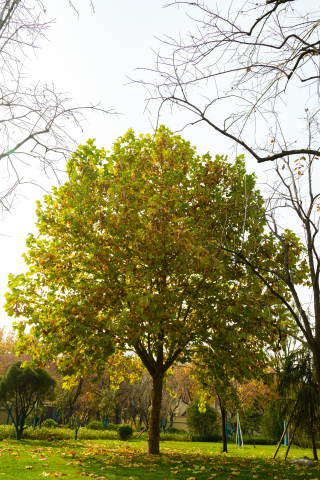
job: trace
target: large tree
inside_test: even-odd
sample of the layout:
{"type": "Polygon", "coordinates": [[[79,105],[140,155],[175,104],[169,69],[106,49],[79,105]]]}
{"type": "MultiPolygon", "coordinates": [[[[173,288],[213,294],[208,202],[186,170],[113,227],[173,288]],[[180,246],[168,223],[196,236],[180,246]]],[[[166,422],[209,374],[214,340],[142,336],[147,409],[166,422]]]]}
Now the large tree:
{"type": "Polygon", "coordinates": [[[260,163],[286,157],[307,154],[320,154],[319,135],[319,85],[320,75],[318,58],[319,54],[319,14],[312,0],[269,0],[262,2],[221,2],[217,5],[199,1],[176,0],[168,4],[173,8],[177,5],[191,17],[194,26],[185,34],[181,33],[174,38],[166,36],[153,68],[149,66],[140,82],[150,91],[150,100],[158,100],[161,111],[167,105],[175,111],[175,128],[179,128],[176,120],[179,108],[183,111],[180,128],[198,123],[208,127],[208,135],[215,133],[228,138],[241,152],[245,150],[260,163]],[[311,136],[304,134],[310,125],[311,136]]]}
{"type": "Polygon", "coordinates": [[[23,318],[19,326],[21,336],[26,325],[30,325],[35,342],[28,335],[24,336],[23,347],[31,350],[41,363],[49,357],[59,357],[60,368],[70,374],[82,374],[89,371],[103,372],[106,358],[115,349],[136,352],[153,379],[148,446],[149,453],[159,453],[159,431],[161,400],[164,376],[177,359],[189,359],[188,346],[208,337],[217,326],[233,325],[236,312],[238,329],[246,336],[248,331],[262,337],[269,325],[253,322],[249,328],[250,319],[263,318],[267,311],[254,303],[254,294],[263,296],[259,284],[247,276],[245,266],[235,263],[233,256],[219,249],[221,238],[227,236],[233,244],[241,245],[247,235],[255,244],[263,232],[264,221],[256,204],[262,206],[261,196],[254,189],[254,175],[246,175],[243,160],[239,158],[232,164],[222,157],[198,156],[189,143],[162,127],[152,136],[148,135],[137,138],[131,130],[115,143],[111,155],[96,148],[93,141],[79,147],[68,164],[69,181],[37,206],[39,237],[29,236],[26,260],[30,268],[26,275],[10,276],[11,292],[7,294],[7,313],[23,318]],[[241,211],[247,212],[246,231],[243,230],[241,211]]]}

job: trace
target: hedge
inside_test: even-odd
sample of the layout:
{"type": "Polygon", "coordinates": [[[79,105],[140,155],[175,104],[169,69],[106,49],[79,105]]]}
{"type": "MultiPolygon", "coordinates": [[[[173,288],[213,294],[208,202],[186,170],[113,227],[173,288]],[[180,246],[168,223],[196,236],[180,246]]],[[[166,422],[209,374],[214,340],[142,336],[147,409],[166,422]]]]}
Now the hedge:
{"type": "MultiPolygon", "coordinates": [[[[27,427],[23,433],[22,439],[45,440],[47,434],[54,434],[57,440],[74,440],[75,432],[73,429],[67,428],[56,428],[52,429],[43,427],[34,429],[33,431],[32,427],[27,427]]],[[[92,430],[84,428],[80,428],[78,435],[78,439],[89,440],[101,439],[102,440],[112,440],[117,439],[117,432],[105,430],[92,430]]],[[[14,426],[0,425],[0,440],[7,438],[15,439],[15,431],[14,426]]]]}
{"type": "MultiPolygon", "coordinates": [[[[48,433],[54,434],[57,440],[74,440],[75,433],[73,429],[67,428],[56,428],[52,429],[48,428],[37,428],[33,431],[32,427],[28,427],[24,431],[22,439],[45,440],[48,433]]],[[[217,434],[209,435],[199,435],[187,433],[184,434],[180,433],[171,433],[161,434],[161,440],[166,441],[201,442],[222,442],[222,436],[217,434]]],[[[116,431],[112,430],[92,430],[84,428],[80,428],[78,435],[78,439],[89,440],[93,440],[97,439],[106,440],[112,440],[117,439],[118,436],[116,431]]],[[[277,441],[272,439],[258,436],[251,438],[245,435],[243,436],[245,446],[254,444],[257,445],[277,445],[277,441]]],[[[15,428],[11,425],[0,425],[0,440],[8,438],[15,439],[15,428]]],[[[236,440],[236,436],[229,436],[229,444],[234,444],[236,440]]],[[[145,440],[147,439],[147,434],[146,432],[141,435],[140,439],[145,440]]]]}

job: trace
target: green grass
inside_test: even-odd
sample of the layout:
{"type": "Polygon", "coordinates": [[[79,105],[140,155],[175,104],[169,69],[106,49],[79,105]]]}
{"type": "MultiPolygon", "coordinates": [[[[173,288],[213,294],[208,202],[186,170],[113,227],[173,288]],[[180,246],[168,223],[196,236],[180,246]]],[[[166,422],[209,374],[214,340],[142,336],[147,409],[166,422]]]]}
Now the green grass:
{"type": "Polygon", "coordinates": [[[320,480],[320,467],[298,467],[290,464],[293,458],[312,455],[309,449],[292,448],[287,462],[282,461],[285,449],[281,447],[276,462],[271,459],[275,449],[274,445],[255,448],[251,445],[236,451],[233,443],[228,445],[229,451],[227,455],[221,454],[221,443],[209,443],[161,442],[161,456],[151,456],[146,454],[146,441],[130,440],[126,442],[110,440],[80,440],[76,442],[68,440],[53,442],[26,439],[21,441],[7,440],[0,442],[0,478],[7,479],[32,480],[42,478],[64,476],[69,479],[80,479],[85,476],[110,480],[138,480],[142,479],[155,480],[182,480],[193,479],[200,480],[263,479],[290,480],[299,479],[320,480]]]}

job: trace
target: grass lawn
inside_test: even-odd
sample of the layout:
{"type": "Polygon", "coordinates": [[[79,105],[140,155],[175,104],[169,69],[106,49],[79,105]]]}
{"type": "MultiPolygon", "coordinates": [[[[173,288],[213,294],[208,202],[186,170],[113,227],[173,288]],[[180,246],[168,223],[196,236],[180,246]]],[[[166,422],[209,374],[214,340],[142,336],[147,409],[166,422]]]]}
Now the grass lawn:
{"type": "Polygon", "coordinates": [[[310,467],[298,467],[290,464],[293,458],[300,458],[306,455],[312,457],[310,450],[293,447],[286,463],[282,461],[286,447],[281,447],[276,461],[271,460],[276,446],[246,446],[244,450],[235,450],[234,444],[228,444],[229,453],[225,455],[220,453],[222,447],[221,443],[162,442],[160,456],[151,456],[146,454],[146,441],[130,440],[126,442],[108,440],[86,441],[64,441],[50,442],[31,440],[5,440],[0,443],[0,479],[34,480],[40,478],[65,476],[70,479],[80,479],[87,476],[107,480],[137,480],[141,479],[170,480],[221,480],[268,479],[288,480],[297,479],[320,480],[320,466],[310,467]]]}

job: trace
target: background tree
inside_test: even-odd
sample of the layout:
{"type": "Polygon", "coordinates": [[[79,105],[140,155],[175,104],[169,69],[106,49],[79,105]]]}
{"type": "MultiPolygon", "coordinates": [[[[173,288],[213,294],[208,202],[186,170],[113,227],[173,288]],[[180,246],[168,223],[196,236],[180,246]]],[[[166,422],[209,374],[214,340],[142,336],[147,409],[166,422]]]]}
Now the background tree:
{"type": "Polygon", "coordinates": [[[70,419],[73,415],[74,407],[78,399],[82,392],[82,388],[84,380],[84,378],[82,378],[76,382],[70,382],[68,385],[65,378],[56,374],[57,380],[57,385],[55,391],[55,399],[51,403],[54,409],[54,420],[58,422],[59,418],[61,418],[63,424],[70,419]]]}
{"type": "MultiPolygon", "coordinates": [[[[268,229],[258,245],[245,241],[240,249],[232,246],[230,240],[226,238],[221,244],[221,248],[235,256],[236,261],[245,265],[250,268],[252,272],[268,290],[273,299],[265,297],[264,299],[256,297],[261,306],[267,306],[269,313],[269,319],[265,319],[278,330],[280,334],[289,335],[309,349],[313,357],[315,372],[319,385],[320,379],[320,265],[319,251],[320,241],[319,233],[320,219],[320,210],[319,203],[320,193],[317,180],[319,172],[318,157],[310,156],[292,161],[285,159],[275,163],[276,180],[269,185],[270,196],[261,214],[266,220],[268,229]],[[292,232],[288,229],[288,220],[297,227],[297,233],[292,232]],[[284,316],[291,317],[292,321],[287,323],[282,321],[284,316]]],[[[247,229],[244,222],[243,228],[247,229]]]]}
{"type": "Polygon", "coordinates": [[[140,379],[135,382],[132,387],[132,399],[134,403],[134,407],[135,413],[139,414],[140,426],[143,424],[146,429],[149,430],[150,416],[150,412],[152,393],[152,378],[148,372],[145,372],[140,379]]]}
{"type": "Polygon", "coordinates": [[[194,365],[190,363],[183,364],[177,363],[174,368],[173,373],[168,380],[168,385],[170,389],[174,391],[176,395],[176,400],[178,404],[180,400],[186,405],[190,405],[193,400],[197,397],[199,397],[199,386],[198,382],[194,379],[194,365]]]}
{"type": "Polygon", "coordinates": [[[36,369],[29,367],[22,367],[22,361],[17,361],[10,366],[7,372],[0,380],[0,402],[4,404],[9,412],[16,431],[16,439],[20,440],[23,432],[26,418],[31,415],[37,403],[41,404],[46,400],[51,400],[54,395],[54,389],[56,385],[56,381],[47,371],[40,368],[36,369]]]}
{"type": "Polygon", "coordinates": [[[194,399],[191,403],[187,410],[187,425],[189,430],[193,433],[195,433],[200,435],[213,434],[218,432],[220,428],[218,415],[215,409],[211,407],[208,403],[204,405],[206,411],[200,411],[201,408],[199,399],[194,399]]]}
{"type": "Polygon", "coordinates": [[[56,176],[61,168],[61,160],[68,158],[76,145],[69,128],[70,124],[80,129],[86,110],[107,112],[98,106],[78,107],[67,95],[52,84],[30,83],[27,66],[31,55],[39,46],[39,42],[44,39],[51,22],[47,20],[45,7],[41,0],[1,0],[0,5],[0,63],[1,67],[0,86],[1,91],[0,110],[1,125],[0,134],[1,141],[0,162],[2,176],[0,202],[3,211],[10,210],[19,186],[27,183],[35,183],[34,178],[26,179],[24,165],[32,166],[32,175],[37,169],[56,176]]]}
{"type": "MultiPolygon", "coordinates": [[[[216,328],[204,342],[196,346],[194,354],[195,376],[201,387],[202,394],[202,409],[206,408],[203,404],[210,399],[217,399],[220,407],[221,415],[221,423],[223,446],[223,451],[227,453],[227,437],[226,433],[227,421],[227,411],[233,411],[236,417],[246,396],[245,389],[240,386],[245,382],[258,384],[264,376],[269,362],[266,354],[267,348],[280,349],[276,334],[266,330],[259,336],[248,330],[250,322],[246,322],[242,325],[238,318],[239,309],[232,309],[232,321],[221,323],[220,328],[216,328]],[[244,363],[242,358],[247,357],[244,363]]],[[[240,285],[238,289],[239,294],[239,304],[245,309],[246,301],[244,295],[245,290],[240,285]],[[244,301],[240,301],[241,296],[244,301]]],[[[248,316],[244,314],[247,319],[255,306],[249,304],[248,316]]],[[[259,314],[255,313],[254,319],[259,319],[259,314]]],[[[252,390],[251,386],[248,391],[252,390]]]]}
{"type": "MultiPolygon", "coordinates": [[[[16,353],[17,349],[17,340],[15,335],[13,331],[6,332],[6,330],[4,327],[0,329],[0,375],[4,375],[8,369],[17,359],[16,353]]],[[[19,357],[23,362],[27,361],[31,361],[31,356],[27,354],[23,354],[19,357]]]]}
{"type": "Polygon", "coordinates": [[[163,41],[164,52],[157,56],[155,67],[149,69],[141,83],[150,91],[150,99],[159,100],[162,109],[167,103],[173,109],[180,108],[186,113],[191,125],[203,122],[215,131],[231,140],[235,145],[247,150],[259,163],[299,155],[319,155],[319,87],[320,73],[317,59],[319,54],[319,25],[318,13],[314,8],[313,2],[300,0],[268,0],[262,3],[245,2],[241,3],[228,2],[222,5],[211,7],[202,2],[178,0],[170,4],[190,7],[194,28],[186,35],[181,34],[176,39],[167,37],[163,41]],[[311,135],[305,135],[305,130],[309,125],[311,135]]]}
{"type": "Polygon", "coordinates": [[[271,401],[267,406],[261,421],[261,431],[263,436],[271,439],[276,442],[279,442],[284,430],[284,420],[282,412],[280,403],[276,401],[271,401]]]}
{"type": "Polygon", "coordinates": [[[75,427],[75,441],[77,438],[79,429],[87,424],[94,414],[95,406],[94,398],[90,392],[84,392],[78,399],[74,407],[72,415],[72,422],[75,427]]]}
{"type": "Polygon", "coordinates": [[[100,403],[99,404],[99,412],[103,426],[106,428],[112,417],[115,413],[116,407],[116,394],[117,394],[116,390],[109,387],[102,390],[100,403]]]}
{"type": "MultiPolygon", "coordinates": [[[[188,346],[211,335],[217,325],[220,329],[233,324],[234,313],[238,310],[237,321],[247,332],[249,319],[268,314],[266,308],[255,308],[251,295],[262,290],[247,277],[245,265],[235,264],[233,257],[219,248],[221,237],[228,237],[241,246],[247,234],[253,243],[265,229],[259,209],[254,204],[263,202],[258,192],[254,192],[254,176],[246,174],[242,158],[230,164],[222,157],[198,156],[189,143],[162,127],[154,135],[136,138],[131,130],[116,142],[110,156],[95,147],[92,141],[79,148],[68,164],[69,181],[51,196],[47,196],[43,207],[39,204],[37,213],[39,237],[29,236],[27,261],[29,268],[28,274],[10,277],[11,293],[7,294],[7,313],[25,318],[18,326],[25,348],[30,348],[40,364],[50,357],[59,357],[59,367],[70,375],[95,371],[102,375],[107,357],[116,349],[135,352],[153,379],[148,448],[153,455],[159,453],[159,431],[163,377],[178,358],[189,359],[188,346]],[[246,231],[242,228],[243,220],[239,214],[242,210],[247,212],[246,231]],[[27,324],[31,326],[31,335],[22,335],[27,324]],[[34,338],[41,338],[41,348],[34,342],[34,338]],[[244,302],[245,291],[250,295],[244,302]]],[[[258,335],[264,335],[264,328],[252,322],[250,330],[258,335]]]]}

